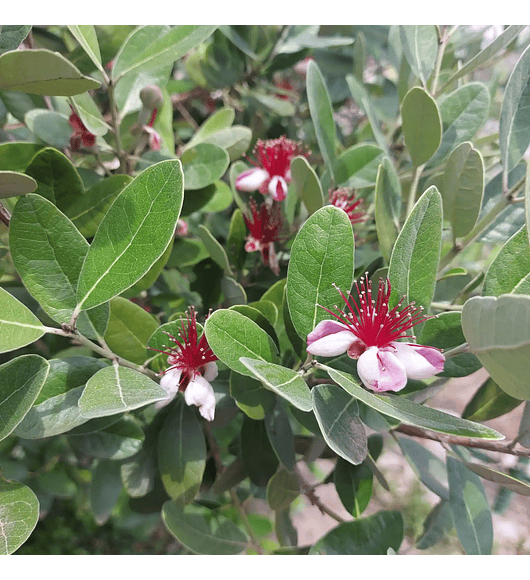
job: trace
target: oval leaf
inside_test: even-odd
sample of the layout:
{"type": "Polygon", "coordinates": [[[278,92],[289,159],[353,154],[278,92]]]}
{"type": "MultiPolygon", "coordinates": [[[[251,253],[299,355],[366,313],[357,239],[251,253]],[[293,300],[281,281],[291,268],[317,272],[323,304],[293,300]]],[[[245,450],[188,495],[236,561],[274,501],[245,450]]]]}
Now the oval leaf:
{"type": "Polygon", "coordinates": [[[425,87],[430,76],[434,69],[438,52],[438,35],[435,25],[399,25],[400,37],[404,54],[415,76],[419,78],[425,87]]]}
{"type": "Polygon", "coordinates": [[[8,555],[14,552],[29,538],[39,519],[39,502],[37,497],[29,487],[21,483],[13,481],[6,481],[0,477],[0,537],[2,540],[0,543],[0,555],[8,555]]]}
{"type": "Polygon", "coordinates": [[[36,316],[22,303],[4,289],[0,287],[0,352],[7,352],[18,349],[34,342],[45,334],[45,328],[36,316]]]}
{"type": "Polygon", "coordinates": [[[319,209],[324,205],[324,199],[321,185],[317,175],[305,157],[301,156],[297,156],[292,160],[290,165],[293,185],[298,196],[303,202],[309,214],[310,215],[319,209]]]}
{"type": "Polygon", "coordinates": [[[31,177],[24,174],[13,171],[0,171],[0,199],[21,195],[33,192],[37,187],[36,181],[31,177]]]}
{"type": "MultiPolygon", "coordinates": [[[[195,146],[186,150],[180,157],[186,190],[194,190],[204,188],[212,184],[223,176],[228,167],[230,160],[227,152],[222,148],[210,143],[200,143],[195,146]]],[[[193,195],[192,191],[186,195],[193,195]]]]}

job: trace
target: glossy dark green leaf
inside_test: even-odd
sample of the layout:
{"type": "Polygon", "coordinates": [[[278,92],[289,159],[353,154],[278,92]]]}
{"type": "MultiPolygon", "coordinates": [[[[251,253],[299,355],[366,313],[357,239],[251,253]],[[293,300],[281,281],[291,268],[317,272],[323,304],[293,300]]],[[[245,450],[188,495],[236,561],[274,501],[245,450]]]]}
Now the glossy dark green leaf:
{"type": "Polygon", "coordinates": [[[166,399],[168,395],[160,386],[147,376],[130,368],[111,365],[97,372],[88,381],[78,404],[82,416],[88,419],[107,416],[127,412],[154,402],[166,399]]]}
{"type": "Polygon", "coordinates": [[[19,91],[40,95],[57,96],[72,96],[93,89],[99,88],[100,83],[81,74],[78,69],[59,53],[44,49],[20,50],[7,52],[0,56],[0,90],[19,91]]]}
{"type": "Polygon", "coordinates": [[[402,228],[393,248],[389,266],[388,276],[392,285],[391,306],[396,305],[404,295],[406,303],[415,302],[417,307],[422,307],[427,310],[433,297],[441,249],[442,225],[442,200],[437,188],[433,186],[426,190],[417,202],[402,228]]]}
{"type": "Polygon", "coordinates": [[[363,462],[358,465],[353,465],[340,457],[337,460],[333,474],[333,482],[343,505],[345,509],[355,517],[359,517],[368,505],[372,496],[373,480],[373,473],[367,462],[363,462]]]}
{"type": "Polygon", "coordinates": [[[311,411],[313,407],[312,402],[311,393],[305,381],[300,374],[291,369],[267,362],[250,358],[242,357],[240,361],[252,374],[256,378],[268,389],[287,400],[296,407],[305,412],[311,411]]]}
{"type": "Polygon", "coordinates": [[[405,142],[413,163],[417,167],[427,162],[434,154],[440,145],[442,133],[442,122],[437,104],[427,91],[419,87],[413,87],[405,96],[401,105],[402,127],[405,142]]]}
{"type": "Polygon", "coordinates": [[[291,428],[289,416],[285,410],[280,400],[278,400],[273,410],[266,415],[264,421],[268,437],[275,453],[281,463],[290,471],[294,472],[296,466],[296,462],[293,432],[291,428]]]}
{"type": "Polygon", "coordinates": [[[451,223],[454,238],[462,237],[468,234],[473,228],[478,218],[483,199],[485,174],[484,165],[481,153],[468,142],[464,142],[456,147],[449,156],[444,168],[442,191],[444,218],[451,223]]]}
{"type": "Polygon", "coordinates": [[[49,371],[49,365],[47,361],[38,355],[31,354],[19,356],[19,357],[0,365],[0,440],[6,438],[17,426],[23,419],[34,403],[45,381],[49,371]]]}
{"type": "Polygon", "coordinates": [[[331,101],[326,83],[316,61],[311,60],[307,69],[307,95],[311,117],[315,130],[320,151],[325,163],[334,178],[333,164],[336,156],[335,150],[336,148],[336,130],[331,101]]]}
{"type": "Polygon", "coordinates": [[[0,287],[0,352],[8,352],[25,346],[34,342],[44,335],[45,328],[37,317],[23,304],[8,292],[0,287]]]}
{"type": "Polygon", "coordinates": [[[206,508],[197,506],[189,506],[183,507],[172,501],[168,501],[163,505],[162,516],[165,525],[172,535],[182,544],[196,554],[221,555],[236,555],[247,549],[248,541],[245,534],[231,521],[221,515],[214,514],[206,508]]]}
{"type": "Polygon", "coordinates": [[[246,415],[255,420],[260,420],[264,419],[266,414],[274,408],[276,401],[275,395],[263,386],[259,381],[236,372],[231,372],[230,377],[230,394],[234,399],[237,405],[246,415]]]}
{"type": "Polygon", "coordinates": [[[313,409],[324,438],[329,447],[347,461],[355,465],[361,464],[367,454],[367,439],[365,429],[359,417],[359,412],[356,399],[339,387],[332,385],[316,385],[311,392],[313,399],[313,409]]]}
{"type": "Polygon", "coordinates": [[[415,76],[419,78],[425,87],[434,69],[438,51],[438,34],[434,25],[399,25],[400,36],[403,52],[415,76]]]}
{"type": "Polygon", "coordinates": [[[505,437],[492,429],[477,423],[472,422],[411,401],[405,397],[387,394],[383,395],[377,395],[369,392],[359,386],[351,376],[328,367],[324,367],[330,377],[355,398],[381,413],[397,419],[405,423],[439,432],[468,437],[476,437],[488,439],[501,439],[505,437]]]}
{"type": "Polygon", "coordinates": [[[521,399],[516,399],[510,396],[506,393],[490,378],[481,385],[462,413],[462,417],[473,421],[482,422],[496,418],[505,414],[511,411],[522,403],[521,399]]]}
{"type": "Polygon", "coordinates": [[[0,171],[0,199],[21,195],[33,192],[37,188],[37,184],[33,178],[22,173],[11,171],[0,171]]]}
{"type": "Polygon", "coordinates": [[[229,165],[230,160],[227,152],[219,146],[209,143],[200,143],[186,150],[180,157],[184,178],[185,188],[193,190],[200,189],[212,184],[223,176],[229,165]]]}
{"type": "Polygon", "coordinates": [[[65,209],[65,213],[79,230],[86,238],[90,238],[94,236],[101,221],[114,200],[121,192],[125,186],[129,184],[133,179],[127,175],[112,175],[98,182],[83,195],[79,196],[74,202],[65,209]]]}
{"type": "Polygon", "coordinates": [[[404,532],[404,523],[402,513],[395,511],[381,511],[371,516],[344,523],[334,528],[312,546],[309,553],[313,555],[386,555],[390,547],[397,553],[403,540],[404,532]]]}
{"type": "Polygon", "coordinates": [[[393,245],[398,235],[400,227],[399,219],[401,212],[401,185],[396,171],[390,159],[385,157],[379,167],[376,183],[375,192],[375,220],[378,239],[381,251],[387,262],[389,262],[393,245]]]}
{"type": "Polygon", "coordinates": [[[530,400],[530,387],[528,381],[530,370],[530,297],[525,295],[506,294],[499,297],[473,297],[465,303],[462,313],[462,328],[471,352],[476,355],[497,385],[513,398],[530,400]]]}
{"type": "Polygon", "coordinates": [[[449,488],[450,495],[449,500],[453,516],[454,524],[459,538],[465,551],[469,555],[487,555],[491,554],[493,543],[493,529],[491,513],[482,484],[478,476],[473,473],[463,464],[449,455],[447,461],[449,488]]]}
{"type": "Polygon", "coordinates": [[[264,421],[258,421],[251,419],[245,415],[243,421],[243,425],[241,429],[241,458],[251,482],[260,487],[265,487],[278,468],[279,461],[269,439],[264,421]]]}
{"type": "Polygon", "coordinates": [[[330,316],[320,305],[331,309],[340,297],[334,285],[338,286],[342,291],[349,291],[353,282],[354,260],[353,251],[354,247],[353,232],[348,216],[344,211],[332,206],[326,206],[314,213],[303,225],[293,243],[287,278],[286,295],[293,325],[300,337],[304,339],[320,321],[330,316]]]}
{"type": "Polygon", "coordinates": [[[87,254],[80,276],[77,294],[78,298],[78,310],[87,309],[107,301],[130,287],[143,276],[165,251],[174,234],[183,199],[183,188],[181,167],[179,160],[168,160],[150,166],[136,177],[121,193],[115,200],[103,219],[87,254]]]}
{"type": "MultiPolygon", "coordinates": [[[[14,264],[28,290],[40,304],[47,314],[60,323],[69,323],[77,303],[76,292],[79,276],[90,245],[66,216],[57,209],[53,203],[37,194],[29,194],[19,200],[13,213],[10,226],[11,236],[11,252],[14,264]]],[[[102,305],[95,309],[84,313],[78,319],[78,326],[82,333],[92,338],[104,334],[108,317],[108,305],[102,305]]]]}
{"type": "Polygon", "coordinates": [[[297,475],[285,469],[280,469],[277,473],[272,476],[267,485],[267,501],[271,509],[277,511],[284,509],[290,505],[300,494],[300,483],[297,475]]]}
{"type": "Polygon", "coordinates": [[[206,462],[206,445],[200,422],[197,418],[194,408],[186,405],[182,396],[177,399],[170,413],[165,419],[158,437],[158,464],[163,484],[169,496],[182,504],[192,503],[198,491],[202,480],[206,462]]]}
{"type": "Polygon", "coordinates": [[[271,337],[254,322],[245,316],[233,310],[220,309],[214,312],[205,323],[205,330],[208,343],[218,358],[230,368],[238,373],[253,377],[252,373],[240,362],[240,357],[246,357],[267,362],[277,362],[277,349],[271,337]]]}
{"type": "Polygon", "coordinates": [[[33,491],[27,486],[21,483],[14,481],[10,481],[0,478],[0,506],[2,506],[0,516],[0,528],[2,531],[1,535],[3,540],[0,544],[0,555],[9,555],[16,551],[29,537],[37,524],[39,517],[39,501],[33,491]]]}
{"type": "Polygon", "coordinates": [[[499,296],[502,294],[530,294],[530,248],[526,226],[522,228],[506,242],[490,265],[485,277],[482,292],[483,296],[499,296]]]}
{"type": "Polygon", "coordinates": [[[441,500],[431,511],[423,523],[423,530],[421,536],[417,539],[416,547],[421,550],[430,548],[444,538],[454,527],[452,511],[448,500],[441,500]]]}
{"type": "Polygon", "coordinates": [[[309,214],[310,215],[319,209],[324,205],[324,199],[321,185],[316,173],[304,156],[297,156],[291,162],[291,172],[293,185],[298,196],[303,202],[309,214]]]}

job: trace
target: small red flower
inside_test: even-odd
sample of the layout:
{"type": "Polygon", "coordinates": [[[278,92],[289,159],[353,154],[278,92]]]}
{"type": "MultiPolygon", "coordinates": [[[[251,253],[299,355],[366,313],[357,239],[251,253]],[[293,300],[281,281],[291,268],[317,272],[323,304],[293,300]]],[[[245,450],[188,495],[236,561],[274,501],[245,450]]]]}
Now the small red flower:
{"type": "Polygon", "coordinates": [[[74,151],[79,150],[82,144],[86,149],[94,146],[97,137],[88,130],[80,118],[74,111],[69,118],[69,124],[74,130],[74,131],[70,138],[70,148],[74,151]]]}
{"type": "Polygon", "coordinates": [[[273,202],[270,206],[266,203],[262,203],[259,209],[255,200],[251,198],[249,202],[249,207],[251,212],[251,216],[243,215],[249,234],[245,246],[246,252],[260,251],[264,265],[269,266],[276,275],[279,275],[279,265],[274,246],[274,242],[278,241],[280,229],[282,224],[280,206],[273,202]]]}
{"type": "Polygon", "coordinates": [[[344,210],[347,214],[352,224],[364,222],[366,218],[365,212],[362,209],[363,199],[357,198],[352,190],[348,188],[340,188],[330,192],[329,195],[330,204],[344,210]]]}
{"type": "Polygon", "coordinates": [[[265,196],[268,192],[277,202],[285,199],[287,192],[287,185],[291,179],[290,164],[292,159],[299,155],[307,155],[299,144],[283,136],[279,138],[265,141],[259,140],[253,151],[258,162],[250,161],[255,167],[240,174],[236,180],[236,188],[242,191],[253,191],[257,190],[265,196]]]}

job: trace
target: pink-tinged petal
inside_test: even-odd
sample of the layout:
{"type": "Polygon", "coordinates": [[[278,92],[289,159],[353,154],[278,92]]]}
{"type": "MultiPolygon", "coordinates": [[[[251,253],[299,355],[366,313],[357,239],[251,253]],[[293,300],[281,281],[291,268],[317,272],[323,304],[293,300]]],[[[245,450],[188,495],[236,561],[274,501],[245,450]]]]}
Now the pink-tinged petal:
{"type": "Polygon", "coordinates": [[[207,380],[202,375],[197,375],[194,379],[190,381],[184,392],[185,402],[189,405],[194,405],[198,407],[201,415],[210,422],[214,419],[215,409],[215,396],[213,388],[207,380]]]}
{"type": "Polygon", "coordinates": [[[218,375],[218,368],[216,362],[210,362],[205,365],[203,373],[203,377],[209,382],[213,381],[218,375]]]}
{"type": "Polygon", "coordinates": [[[271,196],[277,201],[282,201],[285,199],[287,192],[287,184],[284,178],[280,176],[273,176],[268,186],[268,190],[271,196]]]}
{"type": "Polygon", "coordinates": [[[317,324],[315,328],[307,337],[307,352],[319,356],[338,356],[347,352],[351,345],[358,340],[346,325],[330,320],[324,320],[317,324]]]}
{"type": "Polygon", "coordinates": [[[253,168],[241,173],[236,179],[236,189],[249,192],[257,190],[269,179],[269,175],[266,170],[259,168],[253,168]]]}
{"type": "Polygon", "coordinates": [[[445,357],[443,353],[436,348],[408,343],[393,342],[392,345],[396,350],[396,355],[405,368],[408,378],[419,380],[431,377],[443,371],[444,367],[445,357]]]}
{"type": "Polygon", "coordinates": [[[365,386],[377,392],[398,391],[405,387],[407,380],[407,375],[404,366],[392,351],[394,349],[380,349],[374,346],[369,348],[358,358],[357,369],[358,374],[365,386]]]}
{"type": "Polygon", "coordinates": [[[249,236],[245,244],[245,251],[249,253],[260,250],[261,248],[261,244],[259,240],[257,240],[251,236],[249,236]]]}
{"type": "Polygon", "coordinates": [[[165,406],[174,399],[177,393],[179,388],[179,384],[182,372],[180,369],[171,369],[165,373],[162,377],[160,382],[160,386],[165,390],[168,395],[168,399],[166,399],[156,402],[155,407],[157,408],[161,408],[165,406]]]}

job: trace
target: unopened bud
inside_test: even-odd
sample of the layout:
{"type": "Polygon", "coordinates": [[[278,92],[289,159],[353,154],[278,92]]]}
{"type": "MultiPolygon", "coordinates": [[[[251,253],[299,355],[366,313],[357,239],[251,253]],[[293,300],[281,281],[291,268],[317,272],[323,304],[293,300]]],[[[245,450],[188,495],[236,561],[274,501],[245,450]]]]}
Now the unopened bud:
{"type": "Polygon", "coordinates": [[[140,92],[140,98],[145,107],[152,109],[157,109],[162,105],[163,101],[163,97],[161,89],[155,85],[146,85],[140,92]]]}

